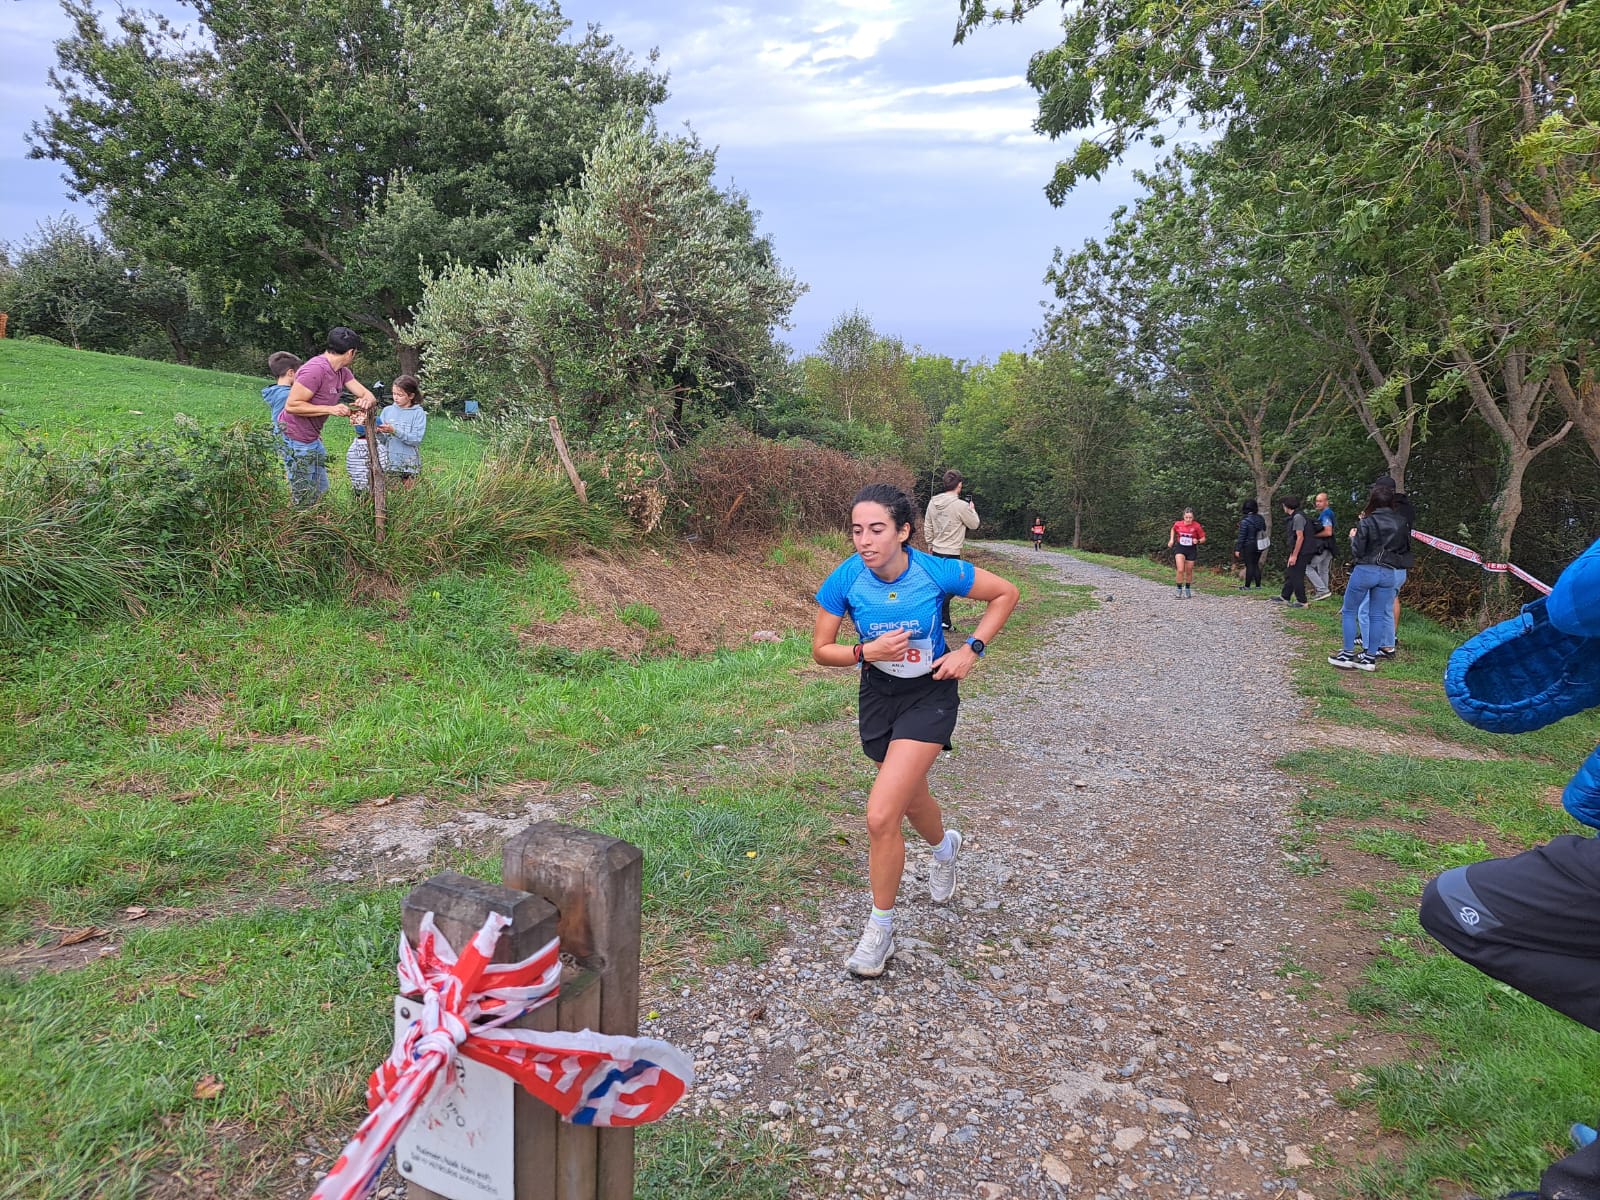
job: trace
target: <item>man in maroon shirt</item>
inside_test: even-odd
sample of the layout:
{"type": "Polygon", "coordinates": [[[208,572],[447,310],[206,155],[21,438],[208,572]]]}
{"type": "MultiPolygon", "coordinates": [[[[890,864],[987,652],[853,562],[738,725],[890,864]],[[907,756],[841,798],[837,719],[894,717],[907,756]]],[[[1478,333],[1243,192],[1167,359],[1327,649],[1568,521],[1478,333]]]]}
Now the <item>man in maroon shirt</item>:
{"type": "Polygon", "coordinates": [[[341,390],[349,390],[357,399],[356,407],[366,414],[376,405],[376,398],[355,378],[349,367],[362,345],[359,335],[342,325],[329,331],[324,354],[314,357],[298,369],[279,421],[289,452],[289,481],[295,505],[304,507],[315,503],[329,488],[326,450],[321,439],[322,426],[330,416],[350,417],[352,408],[339,400],[341,390]]]}

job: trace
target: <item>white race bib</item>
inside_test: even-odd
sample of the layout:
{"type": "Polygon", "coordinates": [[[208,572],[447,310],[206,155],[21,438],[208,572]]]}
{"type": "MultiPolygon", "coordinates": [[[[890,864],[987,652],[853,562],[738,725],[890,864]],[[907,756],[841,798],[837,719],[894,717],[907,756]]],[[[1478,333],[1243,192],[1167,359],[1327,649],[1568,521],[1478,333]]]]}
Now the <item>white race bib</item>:
{"type": "Polygon", "coordinates": [[[933,642],[931,638],[910,640],[902,658],[897,660],[872,660],[870,665],[888,674],[904,678],[918,677],[929,674],[933,669],[933,642]]]}
{"type": "Polygon", "coordinates": [[[1180,535],[1178,540],[1180,545],[1185,546],[1191,546],[1195,544],[1195,538],[1191,535],[1180,535]]]}

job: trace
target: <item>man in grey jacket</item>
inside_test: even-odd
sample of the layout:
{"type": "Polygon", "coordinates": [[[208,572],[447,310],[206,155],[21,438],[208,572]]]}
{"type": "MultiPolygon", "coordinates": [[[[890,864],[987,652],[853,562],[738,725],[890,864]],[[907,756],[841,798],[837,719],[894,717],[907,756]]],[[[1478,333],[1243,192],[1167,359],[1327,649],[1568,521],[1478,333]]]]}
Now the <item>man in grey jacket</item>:
{"type": "MultiPolygon", "coordinates": [[[[942,489],[930,499],[925,518],[925,534],[931,554],[944,558],[960,558],[967,530],[977,530],[980,520],[972,502],[960,499],[965,479],[959,472],[952,469],[944,473],[942,489]]],[[[950,612],[950,598],[946,596],[941,607],[941,619],[944,631],[953,630],[950,612]]]]}

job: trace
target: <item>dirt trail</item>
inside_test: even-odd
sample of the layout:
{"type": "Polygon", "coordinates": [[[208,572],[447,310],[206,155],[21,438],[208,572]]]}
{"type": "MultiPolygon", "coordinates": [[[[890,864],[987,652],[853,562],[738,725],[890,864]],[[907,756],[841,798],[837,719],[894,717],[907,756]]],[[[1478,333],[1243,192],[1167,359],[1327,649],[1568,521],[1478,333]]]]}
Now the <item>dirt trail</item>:
{"type": "Polygon", "coordinates": [[[934,789],[967,839],[956,903],[942,909],[927,901],[927,852],[913,849],[897,915],[898,956],[882,980],[856,981],[841,970],[866,914],[865,882],[825,897],[818,921],[787,913],[791,936],[767,964],[713,968],[693,991],[646,996],[649,1032],[693,1049],[701,1071],[693,1102],[701,1111],[753,1114],[808,1155],[811,1196],[929,1197],[1299,1197],[1325,1195],[1316,1163],[1348,1159],[1368,1140],[1363,1121],[1334,1102],[1372,1051],[1349,1042],[1342,984],[1360,969],[1340,932],[1319,917],[1328,905],[1289,871],[1282,847],[1296,786],[1271,768],[1294,727],[1286,661],[1294,652],[1275,607],[1254,595],[1176,599],[1171,588],[1060,555],[992,544],[994,553],[1050,562],[1068,582],[1093,585],[1100,606],[1051,628],[1028,668],[968,689],[955,753],[935,767],[934,789]]]}

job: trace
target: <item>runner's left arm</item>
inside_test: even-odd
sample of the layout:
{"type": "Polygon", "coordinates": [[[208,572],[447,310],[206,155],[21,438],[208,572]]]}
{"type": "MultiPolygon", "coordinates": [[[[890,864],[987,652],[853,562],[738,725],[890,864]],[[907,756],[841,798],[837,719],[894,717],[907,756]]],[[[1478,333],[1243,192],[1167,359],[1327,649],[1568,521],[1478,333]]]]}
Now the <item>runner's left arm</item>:
{"type": "MultiPolygon", "coordinates": [[[[966,593],[967,598],[986,602],[986,608],[972,636],[986,644],[1003,628],[1019,599],[1018,588],[1008,580],[982,569],[975,568],[972,586],[966,593]]],[[[935,660],[933,675],[935,679],[964,678],[978,660],[978,655],[964,643],[935,660]]]]}

